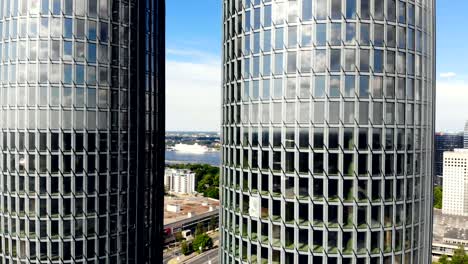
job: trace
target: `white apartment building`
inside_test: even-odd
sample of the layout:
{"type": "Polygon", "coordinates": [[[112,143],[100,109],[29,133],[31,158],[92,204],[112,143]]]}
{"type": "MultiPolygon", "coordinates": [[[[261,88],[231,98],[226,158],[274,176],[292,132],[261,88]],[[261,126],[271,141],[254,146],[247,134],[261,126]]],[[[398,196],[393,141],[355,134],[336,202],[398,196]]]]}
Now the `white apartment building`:
{"type": "Polygon", "coordinates": [[[190,194],[195,193],[195,173],[188,170],[166,169],[165,171],[164,182],[165,186],[170,192],[182,194],[190,194]]]}
{"type": "Polygon", "coordinates": [[[443,183],[443,199],[442,210],[443,214],[459,215],[464,216],[468,216],[468,149],[456,149],[453,151],[444,153],[443,183]]]}

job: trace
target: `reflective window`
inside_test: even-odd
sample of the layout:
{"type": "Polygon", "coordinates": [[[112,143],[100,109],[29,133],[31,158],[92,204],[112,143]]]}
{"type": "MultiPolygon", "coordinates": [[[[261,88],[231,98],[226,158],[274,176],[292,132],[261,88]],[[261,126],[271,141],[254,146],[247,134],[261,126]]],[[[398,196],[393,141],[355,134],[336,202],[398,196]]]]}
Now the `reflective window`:
{"type": "Polygon", "coordinates": [[[383,51],[379,50],[375,50],[374,53],[374,71],[378,73],[382,73],[383,71],[383,51]]]}
{"type": "Polygon", "coordinates": [[[316,10],[315,18],[319,20],[323,20],[327,18],[327,0],[317,0],[316,3],[315,12],[316,10]]]}
{"type": "Polygon", "coordinates": [[[312,1],[304,0],[302,0],[302,19],[305,21],[312,20],[312,1]]]}
{"type": "Polygon", "coordinates": [[[366,46],[370,44],[370,28],[369,24],[361,24],[360,35],[360,41],[361,45],[362,45],[366,46]]]}
{"type": "Polygon", "coordinates": [[[341,69],[341,50],[337,49],[332,49],[330,52],[330,70],[333,71],[339,72],[341,69]]]}
{"type": "Polygon", "coordinates": [[[66,38],[70,38],[72,37],[73,27],[73,20],[68,18],[65,18],[64,21],[63,32],[63,36],[66,38]]]}
{"type": "Polygon", "coordinates": [[[355,19],[356,17],[356,0],[346,0],[346,18],[349,19],[355,19]]]}
{"type": "Polygon", "coordinates": [[[342,15],[341,6],[341,0],[332,0],[331,5],[331,18],[334,19],[341,19],[342,15]]]}
{"type": "Polygon", "coordinates": [[[370,5],[369,0],[361,0],[360,17],[363,19],[370,19],[370,5]]]}
{"type": "Polygon", "coordinates": [[[361,76],[359,81],[360,85],[359,86],[359,97],[362,98],[367,98],[369,95],[369,77],[367,76],[361,76]]]}
{"type": "Polygon", "coordinates": [[[315,77],[314,92],[314,97],[317,98],[323,98],[325,95],[325,77],[323,76],[317,76],[315,77]]]}
{"type": "Polygon", "coordinates": [[[355,76],[345,76],[345,85],[344,96],[347,97],[354,97],[355,95],[355,76]]]}
{"type": "Polygon", "coordinates": [[[329,107],[329,121],[331,124],[335,123],[335,124],[339,122],[340,118],[340,102],[330,102],[329,107]]]}
{"type": "Polygon", "coordinates": [[[292,73],[296,71],[297,67],[297,56],[296,52],[288,52],[288,58],[287,71],[288,73],[292,73]]]}
{"type": "Polygon", "coordinates": [[[356,68],[356,63],[355,65],[356,58],[355,49],[345,49],[345,59],[344,70],[347,71],[354,71],[356,68]]]}
{"type": "Polygon", "coordinates": [[[341,23],[332,23],[331,26],[331,32],[330,41],[330,45],[341,45],[341,23]]]}
{"type": "Polygon", "coordinates": [[[384,2],[382,1],[374,1],[374,19],[379,20],[384,20],[384,2]]]}
{"type": "Polygon", "coordinates": [[[398,22],[401,23],[405,24],[406,22],[406,3],[401,1],[399,1],[398,4],[398,22]]]}
{"type": "Polygon", "coordinates": [[[325,46],[326,44],[327,39],[326,30],[326,24],[317,24],[316,27],[316,43],[314,43],[318,46],[325,46]]]}
{"type": "MultiPolygon", "coordinates": [[[[431,149],[423,143],[427,132],[414,126],[423,126],[424,115],[429,109],[420,101],[431,101],[431,95],[424,92],[424,87],[431,85],[432,79],[425,75],[432,66],[429,52],[432,41],[431,25],[422,23],[430,20],[431,4],[401,0],[301,0],[281,1],[242,0],[228,2],[225,6],[224,73],[224,144],[223,171],[227,186],[221,187],[223,209],[227,212],[224,226],[234,226],[222,247],[225,262],[235,259],[246,261],[257,255],[261,261],[352,263],[402,261],[402,235],[405,231],[395,231],[395,244],[386,243],[388,251],[380,249],[381,231],[364,232],[367,227],[375,229],[408,226],[407,216],[411,215],[410,224],[418,224],[422,219],[412,217],[414,208],[427,210],[430,199],[418,201],[402,215],[400,205],[364,205],[370,202],[402,201],[405,188],[412,198],[420,189],[432,183],[418,179],[426,171],[422,160],[431,149]],[[274,198],[261,194],[261,227],[243,211],[254,208],[256,192],[239,194],[259,187],[264,194],[270,191],[274,198]],[[254,239],[259,230],[262,238],[260,250],[248,240],[241,240],[238,253],[229,249],[240,236],[254,239]],[[273,236],[273,246],[290,248],[285,254],[279,250],[271,251],[264,242],[273,236]],[[374,254],[368,259],[360,257],[359,252],[379,252],[384,251],[384,257],[374,254]],[[281,222],[292,223],[296,217],[299,231],[281,222]],[[309,219],[316,228],[312,231],[306,228],[309,219]],[[312,207],[307,201],[309,193],[315,202],[312,207]],[[342,242],[325,243],[325,238],[342,242]],[[236,215],[234,207],[239,205],[241,209],[236,215]],[[271,222],[276,225],[271,237],[271,222]],[[360,206],[350,206],[355,199],[360,206]],[[311,248],[304,246],[310,238],[311,248]],[[305,253],[312,249],[313,256],[305,253]],[[350,254],[354,249],[359,255],[350,254]],[[280,244],[283,237],[287,243],[280,244]]],[[[125,70],[102,69],[108,63],[118,65],[131,59],[127,50],[114,47],[114,37],[125,33],[119,25],[107,25],[112,43],[96,42],[98,66],[88,60],[88,44],[83,51],[87,60],[74,58],[86,73],[84,85],[78,73],[81,69],[74,64],[73,89],[84,87],[85,107],[93,112],[83,118],[98,128],[108,121],[111,125],[119,118],[112,114],[100,114],[107,104],[114,109],[122,106],[117,103],[122,93],[106,87],[117,81],[124,87],[132,88],[122,80],[130,78],[125,70]],[[90,91],[94,92],[94,108],[90,107],[90,91]],[[97,72],[98,82],[92,82],[97,72]]],[[[74,119],[85,109],[78,106],[79,95],[75,89],[74,119]]],[[[406,248],[414,262],[426,259],[406,248]]],[[[48,50],[42,63],[49,62],[51,42],[47,42],[48,50]]],[[[5,57],[12,56],[11,43],[7,44],[5,57]]],[[[98,38],[101,42],[101,26],[104,21],[100,16],[98,38]]],[[[28,78],[18,73],[18,80],[28,78]]],[[[405,244],[413,235],[405,236],[405,244]]],[[[88,38],[81,37],[74,45],[88,38]]],[[[96,21],[88,14],[86,20],[96,21]]],[[[17,56],[22,58],[26,55],[18,52],[17,56]]],[[[21,21],[17,22],[21,33],[21,21]]],[[[74,126],[82,126],[75,121],[74,126]]]]}
{"type": "Polygon", "coordinates": [[[314,70],[317,72],[324,72],[326,68],[326,51],[324,50],[316,50],[315,53],[315,61],[314,70]]]}
{"type": "Polygon", "coordinates": [[[340,76],[332,76],[330,77],[329,92],[329,97],[339,98],[341,93],[340,92],[340,85],[341,79],[340,81],[340,76]]]}
{"type": "Polygon", "coordinates": [[[346,36],[345,40],[346,44],[354,44],[356,39],[356,24],[354,23],[346,23],[346,36]]]}

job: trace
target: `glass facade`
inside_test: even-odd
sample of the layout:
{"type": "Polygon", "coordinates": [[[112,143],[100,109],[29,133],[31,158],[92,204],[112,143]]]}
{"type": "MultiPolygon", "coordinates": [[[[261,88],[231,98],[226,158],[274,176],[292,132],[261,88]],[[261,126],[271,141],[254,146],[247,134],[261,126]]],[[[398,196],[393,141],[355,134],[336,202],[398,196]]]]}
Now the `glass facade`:
{"type": "Polygon", "coordinates": [[[468,149],[468,120],[465,124],[464,131],[464,148],[468,149]]]}
{"type": "Polygon", "coordinates": [[[164,21],[164,1],[110,0],[0,0],[0,165],[1,169],[0,206],[0,260],[6,263],[156,263],[160,256],[157,246],[162,228],[162,199],[156,190],[162,190],[164,148],[160,139],[164,132],[164,21]]]}
{"type": "Polygon", "coordinates": [[[443,174],[444,161],[443,158],[443,153],[447,151],[452,151],[455,149],[459,149],[464,148],[464,137],[463,133],[456,134],[444,133],[435,133],[435,146],[434,144],[435,151],[435,176],[442,176],[443,174]]]}
{"type": "Polygon", "coordinates": [[[325,263],[330,264],[429,263],[432,227],[432,196],[434,113],[434,0],[224,0],[222,131],[223,155],[221,186],[221,263],[325,263]]]}

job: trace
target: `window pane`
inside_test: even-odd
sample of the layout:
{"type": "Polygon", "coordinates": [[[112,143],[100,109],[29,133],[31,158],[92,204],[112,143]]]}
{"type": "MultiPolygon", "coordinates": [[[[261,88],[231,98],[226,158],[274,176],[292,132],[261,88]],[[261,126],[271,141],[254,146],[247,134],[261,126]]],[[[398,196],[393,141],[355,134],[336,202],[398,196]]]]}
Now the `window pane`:
{"type": "Polygon", "coordinates": [[[346,18],[349,19],[355,19],[356,17],[356,0],[346,0],[346,18]]]}

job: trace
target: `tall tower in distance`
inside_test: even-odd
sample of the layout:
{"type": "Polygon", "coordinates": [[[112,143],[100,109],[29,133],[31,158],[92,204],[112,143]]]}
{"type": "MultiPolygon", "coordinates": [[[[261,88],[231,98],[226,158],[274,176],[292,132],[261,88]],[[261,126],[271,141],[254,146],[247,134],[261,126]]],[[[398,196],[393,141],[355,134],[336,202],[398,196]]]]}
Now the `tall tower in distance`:
{"type": "Polygon", "coordinates": [[[164,143],[164,1],[122,0],[1,0],[0,5],[0,205],[0,262],[44,263],[162,263],[161,241],[163,205],[164,143]]]}
{"type": "Polygon", "coordinates": [[[443,178],[443,189],[444,191],[442,207],[442,213],[449,215],[468,216],[468,149],[454,149],[456,150],[444,152],[443,157],[444,157],[443,178]]]}
{"type": "Polygon", "coordinates": [[[467,149],[468,149],[468,121],[466,121],[464,129],[464,148],[467,149]]]}
{"type": "Polygon", "coordinates": [[[434,174],[435,177],[434,182],[437,185],[442,185],[442,178],[444,166],[444,152],[449,151],[453,151],[454,149],[458,149],[463,148],[464,142],[464,133],[435,133],[434,144],[434,152],[435,154],[434,159],[434,163],[435,167],[434,174]]]}
{"type": "Polygon", "coordinates": [[[432,198],[435,72],[434,1],[357,0],[223,0],[223,56],[222,139],[223,149],[221,187],[221,262],[294,263],[361,264],[394,263],[415,264],[431,262],[432,198]]]}

